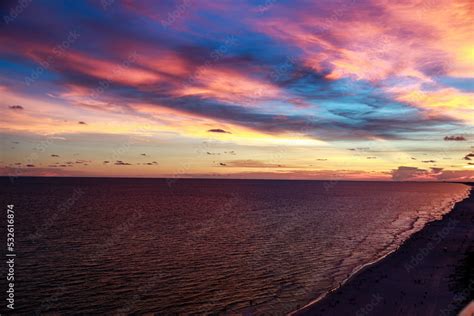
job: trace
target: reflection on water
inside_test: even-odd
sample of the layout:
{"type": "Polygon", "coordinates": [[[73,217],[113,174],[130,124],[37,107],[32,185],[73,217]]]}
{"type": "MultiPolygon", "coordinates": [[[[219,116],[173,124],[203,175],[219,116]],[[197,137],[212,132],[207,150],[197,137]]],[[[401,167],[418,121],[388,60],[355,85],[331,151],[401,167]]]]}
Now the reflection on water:
{"type": "Polygon", "coordinates": [[[138,179],[19,179],[12,185],[6,185],[8,179],[2,179],[2,197],[15,204],[17,240],[16,303],[18,312],[35,311],[89,313],[190,313],[200,313],[242,311],[277,314],[292,311],[339,284],[356,268],[394,249],[413,232],[450,209],[452,203],[466,194],[468,187],[459,184],[338,182],[330,185],[316,181],[194,180],[179,180],[170,184],[163,180],[138,179]]]}

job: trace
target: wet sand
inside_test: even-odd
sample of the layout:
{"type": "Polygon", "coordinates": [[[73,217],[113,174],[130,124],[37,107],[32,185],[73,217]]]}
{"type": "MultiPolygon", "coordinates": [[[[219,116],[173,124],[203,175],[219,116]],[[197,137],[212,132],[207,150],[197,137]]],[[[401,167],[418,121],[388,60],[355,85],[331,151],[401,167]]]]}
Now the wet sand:
{"type": "Polygon", "coordinates": [[[296,315],[358,315],[382,315],[386,316],[395,315],[455,315],[474,298],[474,190],[471,190],[470,196],[455,205],[454,209],[440,220],[428,224],[420,231],[416,233],[397,250],[380,261],[361,270],[342,286],[335,290],[319,301],[309,305],[294,313],[296,315]]]}

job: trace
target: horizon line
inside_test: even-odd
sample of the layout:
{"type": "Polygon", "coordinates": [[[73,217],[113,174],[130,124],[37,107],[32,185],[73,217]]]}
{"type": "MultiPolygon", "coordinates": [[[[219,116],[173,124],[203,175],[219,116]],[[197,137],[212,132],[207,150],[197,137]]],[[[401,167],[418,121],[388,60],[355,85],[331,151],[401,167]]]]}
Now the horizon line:
{"type": "Polygon", "coordinates": [[[226,178],[186,177],[157,177],[119,176],[116,177],[112,176],[62,176],[58,175],[52,176],[18,176],[0,175],[0,178],[57,178],[92,179],[137,179],[160,180],[233,180],[241,180],[246,181],[246,180],[269,181],[309,181],[332,182],[385,182],[408,183],[457,183],[474,185],[474,181],[448,181],[426,180],[406,180],[402,181],[394,180],[368,180],[346,179],[296,179],[286,178],[288,179],[280,178],[271,179],[265,178],[226,178]]]}

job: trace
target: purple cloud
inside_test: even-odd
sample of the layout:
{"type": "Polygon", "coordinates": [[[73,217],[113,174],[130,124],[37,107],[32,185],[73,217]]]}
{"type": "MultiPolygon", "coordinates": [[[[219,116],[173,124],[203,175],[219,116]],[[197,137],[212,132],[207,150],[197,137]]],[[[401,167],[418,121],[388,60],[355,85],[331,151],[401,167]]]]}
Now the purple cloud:
{"type": "Polygon", "coordinates": [[[224,129],[209,129],[208,132],[215,133],[226,133],[231,134],[231,132],[223,130],[224,129]]]}
{"type": "Polygon", "coordinates": [[[444,139],[446,141],[466,141],[466,138],[463,136],[445,136],[444,139]]]}

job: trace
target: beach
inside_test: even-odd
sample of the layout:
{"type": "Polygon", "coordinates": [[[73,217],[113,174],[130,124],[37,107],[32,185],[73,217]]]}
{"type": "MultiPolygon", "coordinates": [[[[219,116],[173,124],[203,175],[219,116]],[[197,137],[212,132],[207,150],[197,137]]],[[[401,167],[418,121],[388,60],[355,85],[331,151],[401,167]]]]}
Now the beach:
{"type": "Polygon", "coordinates": [[[471,189],[470,197],[456,204],[453,209],[440,220],[429,223],[421,230],[411,236],[399,249],[377,262],[362,269],[339,287],[318,301],[311,303],[294,313],[294,315],[439,315],[456,315],[474,298],[474,197],[471,189]]]}

